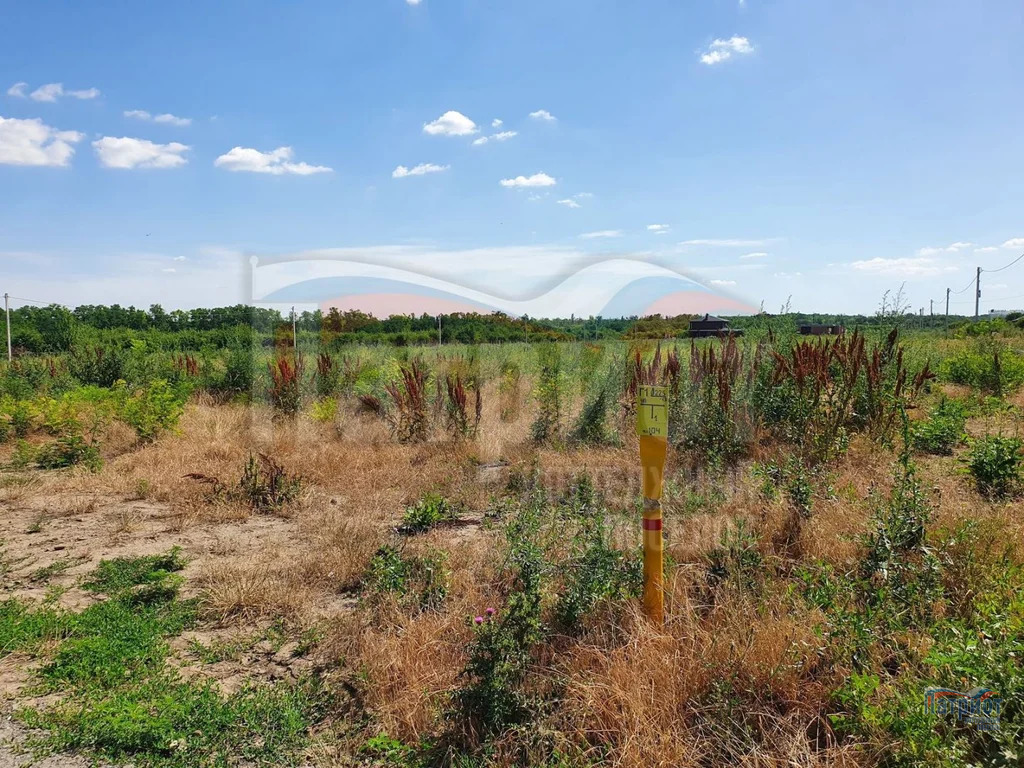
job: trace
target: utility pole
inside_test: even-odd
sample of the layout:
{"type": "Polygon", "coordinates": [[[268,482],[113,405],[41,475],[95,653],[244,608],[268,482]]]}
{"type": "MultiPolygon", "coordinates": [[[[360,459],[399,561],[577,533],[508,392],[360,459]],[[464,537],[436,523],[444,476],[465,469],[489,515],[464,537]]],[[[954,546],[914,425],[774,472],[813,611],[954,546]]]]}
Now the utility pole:
{"type": "Polygon", "coordinates": [[[981,292],[980,283],[981,267],[979,266],[976,273],[976,290],[975,313],[975,320],[979,320],[979,309],[981,292]]]}
{"type": "Polygon", "coordinates": [[[934,300],[930,298],[929,316],[934,316],[934,300]]]}
{"type": "Polygon", "coordinates": [[[9,363],[13,360],[12,356],[11,331],[10,320],[9,294],[5,292],[4,296],[5,304],[6,326],[7,350],[9,363]]]}
{"type": "Polygon", "coordinates": [[[438,345],[441,346],[442,342],[442,333],[441,316],[440,312],[437,317],[438,327],[438,345]]]}
{"type": "Polygon", "coordinates": [[[296,315],[295,308],[293,305],[291,309],[293,332],[293,350],[297,355],[297,342],[296,319],[296,315]]]}
{"type": "Polygon", "coordinates": [[[946,292],[946,297],[945,320],[945,328],[948,332],[949,320],[949,301],[951,289],[947,287],[946,292]]]}

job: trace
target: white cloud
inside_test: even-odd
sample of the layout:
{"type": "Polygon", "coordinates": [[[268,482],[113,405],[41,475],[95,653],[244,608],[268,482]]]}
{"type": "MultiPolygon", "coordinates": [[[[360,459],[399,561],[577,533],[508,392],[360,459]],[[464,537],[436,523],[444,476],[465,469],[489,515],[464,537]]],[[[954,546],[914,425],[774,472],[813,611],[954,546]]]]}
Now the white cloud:
{"type": "Polygon", "coordinates": [[[1013,238],[1004,242],[1002,246],[1003,248],[1012,249],[1019,249],[1024,248],[1024,238],[1013,238]]]}
{"type": "Polygon", "coordinates": [[[474,122],[460,112],[450,110],[432,122],[423,124],[423,131],[428,134],[433,135],[459,136],[470,135],[478,132],[478,128],[474,122]]]}
{"type": "Polygon", "coordinates": [[[981,247],[974,250],[975,253],[988,253],[995,252],[999,250],[999,248],[995,246],[987,246],[985,247],[981,247]]]}
{"type": "Polygon", "coordinates": [[[680,242],[679,245],[684,246],[704,246],[727,247],[755,247],[765,245],[767,240],[747,239],[693,239],[680,242]]]}
{"type": "Polygon", "coordinates": [[[932,256],[944,253],[955,253],[973,247],[975,243],[958,241],[946,246],[931,247],[933,246],[919,248],[916,252],[917,256],[924,257],[932,256]]]}
{"type": "Polygon", "coordinates": [[[897,258],[889,259],[877,257],[872,259],[851,262],[849,266],[855,270],[868,273],[901,277],[919,277],[932,276],[957,271],[957,266],[946,264],[929,257],[903,258],[897,258]]]}
{"type": "Polygon", "coordinates": [[[579,237],[586,239],[611,238],[621,237],[623,233],[622,230],[602,230],[581,234],[579,237]]]}
{"type": "Polygon", "coordinates": [[[558,204],[563,205],[571,209],[576,209],[581,208],[581,205],[573,199],[569,198],[556,201],[558,204]]]}
{"type": "Polygon", "coordinates": [[[483,145],[493,140],[498,142],[505,141],[518,135],[517,131],[504,131],[489,136],[480,136],[471,143],[475,146],[483,145]]]}
{"type": "Polygon", "coordinates": [[[753,253],[742,254],[739,258],[744,260],[751,259],[755,259],[764,258],[770,255],[766,252],[751,252],[753,253]]]}
{"type": "MultiPolygon", "coordinates": [[[[95,98],[100,95],[100,91],[95,88],[91,88],[80,90],[65,91],[63,87],[62,83],[51,83],[39,87],[28,96],[32,99],[41,102],[56,102],[61,96],[70,96],[79,99],[86,100],[95,98]]],[[[12,95],[22,95],[20,93],[12,95]]]]}
{"type": "Polygon", "coordinates": [[[406,0],[406,3],[411,6],[416,6],[420,4],[422,0],[406,0]]]}
{"type": "Polygon", "coordinates": [[[731,280],[717,279],[708,280],[711,285],[722,287],[735,286],[737,281],[731,280]]]}
{"type": "Polygon", "coordinates": [[[190,147],[176,142],[161,144],[142,139],[123,137],[104,137],[91,143],[103,167],[121,169],[147,168],[154,169],[167,169],[184,165],[188,162],[183,155],[190,147]]]}
{"type": "Polygon", "coordinates": [[[30,94],[30,98],[36,101],[45,102],[55,102],[59,97],[63,95],[63,86],[59,83],[54,83],[41,86],[30,94]]]}
{"type": "Polygon", "coordinates": [[[280,147],[269,152],[261,152],[255,149],[236,146],[226,153],[215,159],[214,165],[233,172],[242,172],[265,173],[275,175],[291,174],[298,175],[308,175],[333,171],[330,167],[310,165],[304,162],[297,163],[291,162],[294,154],[292,147],[280,147]]]}
{"type": "Polygon", "coordinates": [[[593,198],[595,194],[588,192],[582,192],[574,195],[573,197],[579,199],[586,199],[593,198]]]}
{"type": "Polygon", "coordinates": [[[541,109],[530,113],[529,116],[534,119],[546,121],[555,121],[556,119],[551,113],[544,109],[541,109]]]}
{"type": "Polygon", "coordinates": [[[175,261],[186,261],[187,259],[188,258],[182,255],[178,255],[180,256],[176,256],[172,259],[175,261]]]}
{"type": "Polygon", "coordinates": [[[496,118],[492,120],[491,124],[492,128],[498,128],[502,126],[504,122],[500,119],[496,118]]]}
{"type": "Polygon", "coordinates": [[[168,267],[170,268],[163,268],[162,267],[161,272],[168,273],[176,273],[176,269],[172,267],[168,267]]]}
{"type": "Polygon", "coordinates": [[[555,185],[557,183],[556,179],[543,172],[539,172],[527,177],[521,175],[514,178],[509,178],[500,180],[500,185],[507,188],[520,187],[546,187],[555,185]]]}
{"type": "Polygon", "coordinates": [[[7,95],[20,98],[26,98],[25,89],[29,84],[25,82],[18,82],[14,84],[6,91],[7,95]]]}
{"type": "Polygon", "coordinates": [[[192,122],[191,118],[182,118],[168,113],[152,115],[146,110],[128,110],[123,112],[124,116],[162,124],[171,124],[177,126],[188,126],[192,122]]]}
{"type": "Polygon", "coordinates": [[[670,231],[670,226],[666,224],[649,224],[646,228],[647,230],[655,233],[656,234],[666,234],[670,231]]]}
{"type": "Polygon", "coordinates": [[[714,65],[729,60],[734,54],[745,55],[753,52],[753,47],[746,37],[734,36],[728,39],[715,39],[700,57],[700,61],[706,65],[714,65]]]}
{"type": "Polygon", "coordinates": [[[448,165],[440,165],[429,163],[422,163],[410,169],[399,164],[392,173],[392,178],[404,178],[410,176],[420,176],[432,173],[442,172],[450,168],[448,165]]]}
{"type": "Polygon", "coordinates": [[[46,125],[39,119],[0,118],[0,164],[27,166],[67,166],[74,153],[73,144],[81,140],[85,135],[76,131],[61,131],[46,125]]]}

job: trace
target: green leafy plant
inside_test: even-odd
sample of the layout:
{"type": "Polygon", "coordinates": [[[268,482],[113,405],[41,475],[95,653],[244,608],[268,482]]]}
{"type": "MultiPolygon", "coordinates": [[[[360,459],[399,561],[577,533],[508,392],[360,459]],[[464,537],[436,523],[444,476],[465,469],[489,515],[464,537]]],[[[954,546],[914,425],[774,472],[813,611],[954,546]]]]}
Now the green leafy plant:
{"type": "Polygon", "coordinates": [[[536,443],[555,443],[561,440],[563,426],[562,421],[563,400],[562,396],[561,353],[556,345],[541,346],[538,350],[540,362],[540,370],[534,395],[538,404],[537,414],[531,428],[531,436],[536,443]]]}
{"type": "Polygon", "coordinates": [[[965,404],[960,401],[944,399],[930,412],[928,419],[912,424],[911,433],[915,449],[927,453],[938,455],[951,455],[955,446],[962,442],[965,436],[966,412],[965,404]]]}
{"type": "Polygon", "coordinates": [[[41,447],[35,452],[34,459],[36,466],[42,469],[56,469],[72,467],[80,464],[95,472],[101,470],[103,462],[97,446],[87,442],[80,434],[72,434],[60,437],[55,441],[41,447]]]}
{"type": "Polygon", "coordinates": [[[455,520],[458,515],[458,507],[452,504],[440,494],[431,492],[426,494],[414,504],[406,507],[399,530],[404,533],[416,534],[426,531],[438,524],[455,520]]]}
{"type": "Polygon", "coordinates": [[[988,435],[976,441],[970,449],[966,458],[969,471],[974,478],[979,492],[989,498],[1004,498],[1014,495],[1020,491],[1024,464],[1024,442],[1017,438],[998,435],[988,435]]]}
{"type": "Polygon", "coordinates": [[[450,577],[445,554],[439,551],[433,551],[423,555],[407,555],[397,547],[387,545],[380,548],[370,561],[363,583],[365,593],[372,595],[392,594],[419,610],[439,609],[447,596],[450,577]]]}
{"type": "Polygon", "coordinates": [[[758,539],[748,527],[745,520],[741,519],[735,525],[728,528],[722,535],[719,546],[707,553],[708,574],[712,582],[726,584],[741,590],[748,591],[755,588],[761,576],[763,559],[758,547],[758,539]]]}
{"type": "Polygon", "coordinates": [[[163,432],[174,428],[184,410],[184,404],[187,390],[180,385],[176,387],[163,380],[155,380],[147,387],[130,391],[123,386],[116,390],[118,394],[117,413],[118,418],[133,428],[142,441],[151,441],[163,432]]]}

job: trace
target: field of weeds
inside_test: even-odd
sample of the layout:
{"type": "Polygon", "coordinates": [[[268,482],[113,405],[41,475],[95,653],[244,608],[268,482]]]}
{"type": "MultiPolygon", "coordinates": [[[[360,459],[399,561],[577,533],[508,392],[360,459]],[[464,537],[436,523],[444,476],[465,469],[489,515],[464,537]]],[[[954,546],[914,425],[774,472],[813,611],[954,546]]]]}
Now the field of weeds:
{"type": "Polygon", "coordinates": [[[1022,430],[1024,340],[1018,331],[978,339],[874,329],[809,340],[765,330],[740,339],[422,347],[266,348],[191,353],[93,347],[50,357],[24,357],[0,369],[0,577],[0,683],[17,750],[34,757],[71,755],[139,766],[262,765],[488,766],[1021,765],[1024,757],[1024,524],[1022,430]],[[665,487],[666,623],[655,627],[641,613],[640,484],[633,397],[640,377],[654,377],[670,389],[670,444],[665,487]],[[925,709],[927,688],[993,690],[1001,702],[997,730],[925,709]]]}

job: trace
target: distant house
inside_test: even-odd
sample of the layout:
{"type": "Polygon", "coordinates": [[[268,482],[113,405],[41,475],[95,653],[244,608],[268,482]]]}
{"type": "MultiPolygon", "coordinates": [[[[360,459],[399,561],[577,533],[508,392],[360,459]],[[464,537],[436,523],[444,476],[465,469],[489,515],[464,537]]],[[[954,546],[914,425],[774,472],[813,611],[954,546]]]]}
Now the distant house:
{"type": "Polygon", "coordinates": [[[697,338],[725,335],[742,335],[742,330],[734,329],[729,328],[727,320],[706,314],[701,318],[697,318],[690,321],[688,329],[688,337],[697,338]]]}
{"type": "Polygon", "coordinates": [[[809,324],[799,325],[799,335],[839,335],[845,332],[844,326],[840,325],[809,324]]]}
{"type": "Polygon", "coordinates": [[[1024,310],[1019,310],[991,309],[988,314],[990,318],[1004,318],[1012,314],[1017,315],[1024,314],[1024,310]]]}

